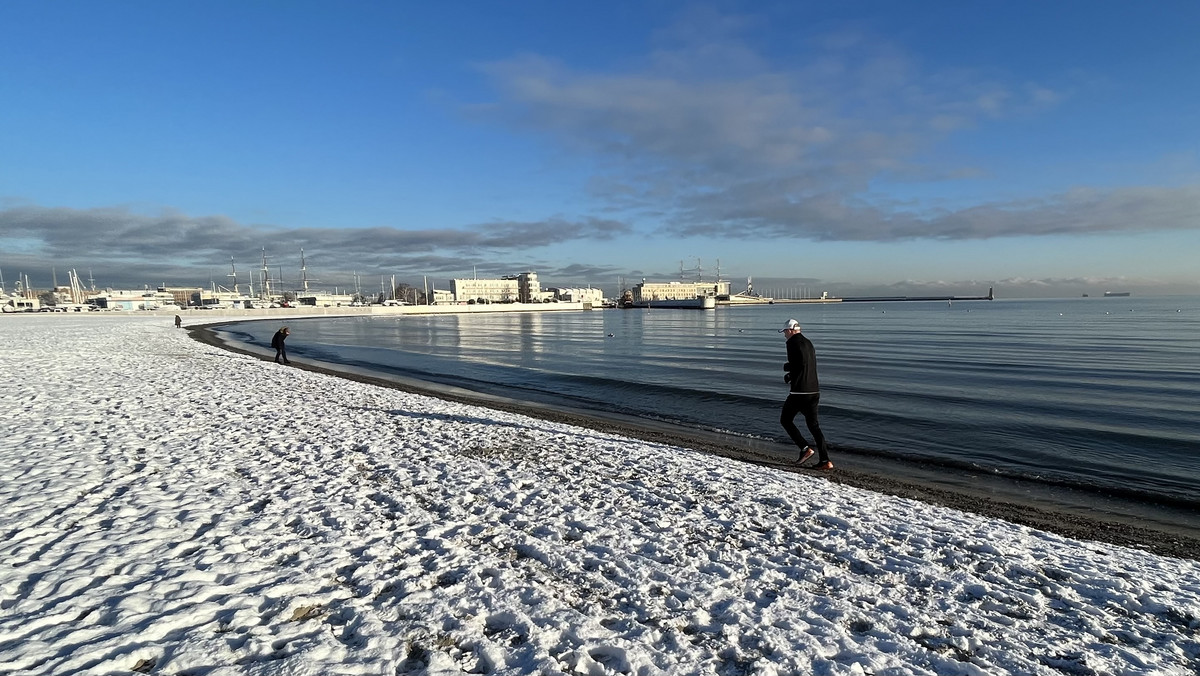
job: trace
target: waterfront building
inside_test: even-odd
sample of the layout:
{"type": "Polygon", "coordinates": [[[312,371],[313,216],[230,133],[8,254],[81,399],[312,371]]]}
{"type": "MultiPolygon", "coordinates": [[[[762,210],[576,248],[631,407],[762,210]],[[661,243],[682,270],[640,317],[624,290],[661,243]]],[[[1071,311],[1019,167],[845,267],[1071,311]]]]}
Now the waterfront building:
{"type": "Polygon", "coordinates": [[[518,301],[523,303],[538,302],[542,301],[542,293],[536,272],[529,271],[513,276],[518,283],[518,301]]]}
{"type": "Polygon", "coordinates": [[[104,291],[89,293],[86,300],[87,304],[93,305],[101,309],[118,310],[153,310],[178,308],[174,295],[162,289],[152,291],[148,289],[140,290],[123,290],[105,289],[104,291]]]}
{"type": "Polygon", "coordinates": [[[587,302],[595,306],[603,304],[604,300],[602,288],[551,288],[552,298],[561,302],[587,302]]]}
{"type": "Polygon", "coordinates": [[[253,298],[237,291],[231,291],[223,287],[216,286],[212,289],[195,291],[192,295],[189,304],[194,307],[224,309],[251,309],[257,307],[266,307],[271,301],[253,298]]]}
{"type": "Polygon", "coordinates": [[[340,294],[305,292],[300,292],[296,299],[299,306],[324,307],[336,307],[349,306],[355,302],[355,296],[348,294],[340,294]]]}
{"type": "Polygon", "coordinates": [[[709,297],[728,296],[730,292],[730,283],[724,280],[708,282],[695,281],[648,282],[644,280],[632,288],[632,300],[636,303],[666,300],[689,300],[701,297],[709,297]]]}
{"type": "Polygon", "coordinates": [[[174,304],[178,305],[182,307],[187,307],[194,295],[204,290],[200,287],[170,287],[162,286],[157,290],[168,294],[172,297],[174,304]]]}
{"type": "Polygon", "coordinates": [[[451,290],[455,302],[480,301],[508,303],[513,302],[529,303],[541,300],[542,293],[536,272],[524,272],[519,274],[493,279],[451,279],[451,290]]]}
{"type": "Polygon", "coordinates": [[[455,302],[477,301],[482,300],[490,302],[515,302],[520,292],[516,280],[508,279],[450,279],[451,289],[455,302]]]}

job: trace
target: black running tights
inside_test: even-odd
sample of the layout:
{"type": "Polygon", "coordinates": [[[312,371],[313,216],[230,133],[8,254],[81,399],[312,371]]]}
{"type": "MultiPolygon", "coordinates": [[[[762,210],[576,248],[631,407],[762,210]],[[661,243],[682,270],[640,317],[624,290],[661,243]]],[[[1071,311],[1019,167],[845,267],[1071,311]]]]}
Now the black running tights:
{"type": "Polygon", "coordinates": [[[819,426],[818,413],[819,394],[790,394],[783,405],[780,422],[790,437],[801,450],[809,445],[804,436],[794,422],[795,417],[799,414],[803,414],[806,425],[813,437],[816,449],[819,455],[819,461],[823,462],[829,460],[828,452],[825,438],[819,426]]]}

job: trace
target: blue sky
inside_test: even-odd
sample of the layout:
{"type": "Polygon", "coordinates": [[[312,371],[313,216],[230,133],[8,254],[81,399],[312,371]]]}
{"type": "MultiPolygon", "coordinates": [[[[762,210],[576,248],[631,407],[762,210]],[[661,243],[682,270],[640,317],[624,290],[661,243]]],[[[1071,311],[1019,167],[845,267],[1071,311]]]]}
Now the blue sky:
{"type": "Polygon", "coordinates": [[[545,284],[616,286],[617,278],[677,278],[681,267],[737,280],[753,275],[757,286],[855,293],[975,293],[993,285],[1007,296],[1074,295],[1118,287],[1140,293],[1200,293],[1200,39],[1200,4],[1193,2],[618,2],[411,3],[389,2],[8,2],[0,3],[0,270],[9,286],[21,272],[39,287],[73,267],[105,287],[226,283],[231,256],[243,271],[261,265],[262,248],[287,280],[297,281],[302,247],[310,275],[326,286],[349,286],[356,272],[374,289],[381,274],[412,282],[537,270],[545,284]]]}

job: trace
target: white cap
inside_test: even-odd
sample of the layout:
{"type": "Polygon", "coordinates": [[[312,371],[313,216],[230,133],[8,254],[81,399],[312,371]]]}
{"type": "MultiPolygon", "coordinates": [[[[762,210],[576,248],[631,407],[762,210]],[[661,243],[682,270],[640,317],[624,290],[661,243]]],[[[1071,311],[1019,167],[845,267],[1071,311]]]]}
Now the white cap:
{"type": "Polygon", "coordinates": [[[800,330],[800,326],[799,322],[795,319],[789,319],[783,328],[778,331],[782,333],[789,330],[800,330]]]}

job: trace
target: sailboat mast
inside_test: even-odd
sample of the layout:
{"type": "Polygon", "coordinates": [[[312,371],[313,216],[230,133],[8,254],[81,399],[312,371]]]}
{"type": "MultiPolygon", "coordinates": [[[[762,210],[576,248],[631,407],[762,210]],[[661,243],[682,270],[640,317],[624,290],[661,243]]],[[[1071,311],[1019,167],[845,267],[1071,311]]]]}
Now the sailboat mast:
{"type": "Polygon", "coordinates": [[[238,294],[238,285],[237,278],[236,267],[233,256],[231,256],[231,271],[230,275],[228,275],[231,279],[231,284],[232,290],[234,294],[238,294]]]}
{"type": "Polygon", "coordinates": [[[269,300],[271,296],[271,280],[269,274],[269,269],[265,252],[265,247],[262,248],[262,264],[260,290],[264,300],[269,300]]]}
{"type": "Polygon", "coordinates": [[[307,293],[309,291],[308,280],[306,271],[306,267],[303,248],[300,249],[301,261],[302,285],[303,290],[307,293]]]}

